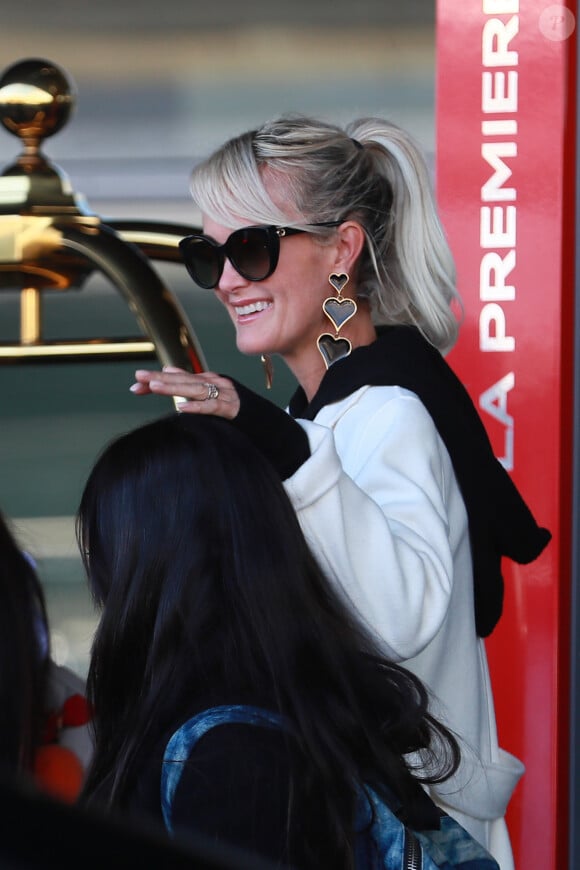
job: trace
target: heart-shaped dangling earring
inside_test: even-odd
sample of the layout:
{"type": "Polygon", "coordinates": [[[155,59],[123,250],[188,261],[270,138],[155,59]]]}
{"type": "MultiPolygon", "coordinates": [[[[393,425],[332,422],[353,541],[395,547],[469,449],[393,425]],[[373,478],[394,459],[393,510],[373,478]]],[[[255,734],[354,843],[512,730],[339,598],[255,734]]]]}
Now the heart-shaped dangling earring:
{"type": "Polygon", "coordinates": [[[335,362],[348,356],[352,350],[352,345],[349,340],[338,336],[343,325],[357,313],[357,305],[354,300],[342,297],[342,291],[350,279],[347,273],[330,273],[328,280],[337,295],[325,299],[322,306],[323,311],[335,328],[335,336],[328,333],[321,334],[316,342],[327,369],[335,362]]]}
{"type": "Polygon", "coordinates": [[[325,363],[327,369],[334,363],[341,359],[346,358],[352,352],[352,344],[348,339],[341,337],[336,337],[328,333],[322,333],[317,340],[318,349],[325,363]]]}

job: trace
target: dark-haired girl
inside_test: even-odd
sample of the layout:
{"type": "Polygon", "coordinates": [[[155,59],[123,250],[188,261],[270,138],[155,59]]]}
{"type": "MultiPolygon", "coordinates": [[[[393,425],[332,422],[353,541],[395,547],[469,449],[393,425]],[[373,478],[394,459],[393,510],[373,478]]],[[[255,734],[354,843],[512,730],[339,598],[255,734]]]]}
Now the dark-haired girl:
{"type": "Polygon", "coordinates": [[[292,506],[271,463],[230,423],[219,418],[176,415],[148,424],[112,442],[97,461],[86,484],[78,514],[78,536],[92,593],[102,612],[93,647],[88,678],[89,696],[95,710],[95,753],[83,800],[162,822],[161,777],[163,752],[172,733],[195,713],[214,706],[248,704],[282,714],[290,728],[268,729],[247,724],[222,724],[202,738],[185,765],[173,806],[174,831],[197,833],[300,868],[353,867],[355,790],[360,782],[386,783],[396,796],[404,818],[417,829],[438,827],[438,812],[422,786],[454,773],[459,752],[454,737],[429,714],[427,694],[416,677],[386,660],[336,596],[310,553],[292,506]]]}

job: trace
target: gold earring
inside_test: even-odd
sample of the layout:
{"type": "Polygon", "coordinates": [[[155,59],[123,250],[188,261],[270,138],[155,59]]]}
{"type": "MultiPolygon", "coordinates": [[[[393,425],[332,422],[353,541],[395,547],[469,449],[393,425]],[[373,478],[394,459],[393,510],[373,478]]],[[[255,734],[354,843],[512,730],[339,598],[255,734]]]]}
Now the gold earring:
{"type": "Polygon", "coordinates": [[[357,305],[354,300],[342,297],[342,291],[349,280],[348,273],[330,273],[328,280],[337,295],[325,299],[322,306],[322,310],[334,326],[335,334],[325,333],[321,334],[317,340],[318,349],[325,363],[327,369],[335,362],[348,356],[352,350],[352,345],[349,340],[338,335],[343,325],[357,313],[357,305]]]}
{"type": "Polygon", "coordinates": [[[264,371],[266,388],[269,390],[272,388],[274,371],[271,356],[268,354],[262,354],[260,358],[264,371]]]}

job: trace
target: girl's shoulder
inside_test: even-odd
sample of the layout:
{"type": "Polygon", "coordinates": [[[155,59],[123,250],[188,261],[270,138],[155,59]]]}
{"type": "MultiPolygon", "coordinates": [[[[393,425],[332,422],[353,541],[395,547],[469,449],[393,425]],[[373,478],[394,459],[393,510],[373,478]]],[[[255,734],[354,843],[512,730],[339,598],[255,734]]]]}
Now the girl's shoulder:
{"type": "MultiPolygon", "coordinates": [[[[233,721],[222,719],[201,732],[182,761],[178,783],[172,795],[162,783],[165,816],[176,831],[197,830],[217,841],[223,841],[270,859],[278,861],[290,854],[301,867],[304,833],[315,824],[324,795],[310,786],[312,774],[290,732],[275,725],[261,724],[255,720],[233,721]]],[[[177,763],[170,760],[170,742],[163,767],[177,763]]]]}

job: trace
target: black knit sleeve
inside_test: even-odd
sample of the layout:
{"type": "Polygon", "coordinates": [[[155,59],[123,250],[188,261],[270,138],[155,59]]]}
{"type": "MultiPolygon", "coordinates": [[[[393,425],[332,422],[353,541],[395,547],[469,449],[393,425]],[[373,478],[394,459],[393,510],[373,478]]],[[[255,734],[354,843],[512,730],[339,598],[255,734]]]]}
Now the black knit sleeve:
{"type": "Polygon", "coordinates": [[[233,425],[248,436],[253,443],[267,458],[277,470],[282,480],[290,478],[310,456],[310,449],[307,435],[302,427],[287,413],[272,402],[262,397],[238,382],[233,380],[240,399],[240,411],[233,421],[233,425]]]}

